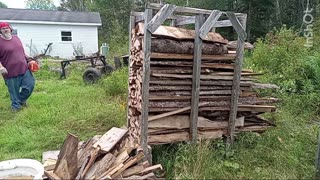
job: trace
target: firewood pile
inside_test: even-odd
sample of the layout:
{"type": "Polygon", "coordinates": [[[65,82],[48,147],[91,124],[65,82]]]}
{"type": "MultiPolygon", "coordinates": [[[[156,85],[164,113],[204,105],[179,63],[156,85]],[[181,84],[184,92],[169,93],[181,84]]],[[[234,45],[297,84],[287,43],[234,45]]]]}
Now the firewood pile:
{"type": "MultiPolygon", "coordinates": [[[[192,83],[194,43],[195,31],[176,27],[161,26],[152,34],[151,43],[150,73],[149,90],[148,144],[160,144],[173,143],[179,141],[188,141],[190,138],[189,130],[190,126],[190,115],[192,91],[192,83]]],[[[236,55],[234,45],[228,45],[228,40],[224,39],[219,33],[209,32],[203,42],[201,68],[198,128],[199,139],[212,139],[221,137],[227,134],[234,70],[236,55]]],[[[276,98],[258,97],[256,90],[267,88],[277,88],[277,86],[270,84],[258,84],[255,77],[262,74],[255,73],[248,69],[242,69],[240,85],[240,92],[237,117],[236,122],[236,132],[249,131],[262,132],[275,125],[259,116],[262,113],[275,111],[275,106],[272,105],[278,100],[276,98]]],[[[129,81],[128,122],[130,139],[139,144],[141,137],[142,91],[144,55],[144,23],[137,23],[131,34],[129,81]]]]}
{"type": "Polygon", "coordinates": [[[152,166],[147,160],[143,152],[142,148],[129,142],[127,138],[127,130],[114,127],[102,136],[96,136],[84,142],[79,142],[79,138],[71,134],[68,135],[60,151],[57,159],[47,159],[45,163],[45,175],[50,179],[75,179],[79,180],[84,179],[156,179],[154,172],[160,170],[160,171],[164,170],[160,164],[152,166]]]}

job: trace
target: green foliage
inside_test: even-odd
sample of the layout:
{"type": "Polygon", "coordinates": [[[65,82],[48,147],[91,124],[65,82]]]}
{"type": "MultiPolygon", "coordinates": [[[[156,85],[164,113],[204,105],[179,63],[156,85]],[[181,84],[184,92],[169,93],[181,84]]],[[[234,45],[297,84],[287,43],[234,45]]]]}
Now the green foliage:
{"type": "Polygon", "coordinates": [[[56,6],[54,5],[53,0],[27,0],[26,7],[26,8],[30,9],[47,10],[56,10],[56,6]]]}
{"type": "Polygon", "coordinates": [[[75,11],[85,11],[86,9],[86,4],[91,2],[87,1],[89,0],[60,0],[60,7],[59,5],[58,10],[62,10],[75,11]]]}
{"type": "Polygon", "coordinates": [[[113,57],[123,55],[128,54],[129,40],[129,35],[122,31],[121,26],[118,22],[119,21],[115,21],[114,23],[113,21],[114,33],[109,41],[110,52],[108,55],[108,59],[113,59],[113,57]]]}
{"type": "Polygon", "coordinates": [[[0,8],[8,8],[6,4],[2,2],[0,2],[0,8]]]}
{"type": "Polygon", "coordinates": [[[127,95],[128,87],[128,68],[124,68],[114,72],[109,76],[104,79],[101,83],[101,86],[104,87],[105,90],[107,95],[110,96],[117,96],[115,95],[125,96],[127,95]]]}
{"type": "Polygon", "coordinates": [[[181,145],[182,146],[184,145],[178,144],[171,144],[169,145],[163,145],[153,146],[152,148],[153,160],[154,164],[156,163],[160,163],[163,167],[166,173],[164,174],[166,179],[174,179],[175,175],[173,170],[176,163],[176,158],[181,145]]]}
{"type": "MultiPolygon", "coordinates": [[[[320,50],[320,20],[318,16],[313,17],[315,18],[313,23],[308,26],[311,27],[311,32],[313,36],[312,37],[310,42],[312,46],[311,49],[312,50],[315,52],[319,52],[320,50]]],[[[302,34],[303,35],[305,35],[304,31],[302,34]]],[[[308,32],[306,31],[306,36],[308,32]]],[[[320,8],[320,3],[319,6],[320,8]]],[[[308,29],[304,29],[306,30],[308,29]]]]}
{"type": "Polygon", "coordinates": [[[95,11],[99,12],[102,20],[102,27],[99,32],[101,37],[103,41],[108,42],[112,39],[113,39],[113,36],[121,35],[125,35],[125,37],[128,33],[129,15],[131,10],[132,4],[133,3],[129,0],[130,1],[108,0],[109,1],[101,0],[94,0],[88,7],[90,11],[95,11]],[[120,26],[120,28],[118,27],[116,26],[120,26]]]}
{"type": "Polygon", "coordinates": [[[317,87],[318,81],[313,75],[320,70],[318,65],[313,63],[315,61],[320,61],[320,59],[310,56],[310,53],[306,47],[304,47],[305,39],[301,37],[291,29],[284,28],[268,34],[264,40],[260,39],[255,45],[255,49],[252,57],[246,60],[247,66],[256,71],[261,71],[266,74],[262,80],[266,82],[274,83],[280,86],[282,92],[297,93],[303,93],[312,91],[319,88],[317,87]]]}

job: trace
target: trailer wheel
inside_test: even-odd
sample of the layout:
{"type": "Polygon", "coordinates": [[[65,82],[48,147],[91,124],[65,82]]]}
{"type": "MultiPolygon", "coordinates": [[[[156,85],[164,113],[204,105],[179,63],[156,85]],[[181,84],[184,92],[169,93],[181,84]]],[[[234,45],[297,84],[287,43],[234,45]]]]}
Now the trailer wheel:
{"type": "Polygon", "coordinates": [[[101,77],[101,73],[98,69],[90,67],[91,68],[87,68],[84,73],[83,75],[83,79],[85,83],[90,84],[94,83],[101,77]]]}
{"type": "Polygon", "coordinates": [[[107,65],[101,69],[101,73],[104,74],[108,75],[112,73],[115,69],[114,67],[110,65],[107,65]]]}

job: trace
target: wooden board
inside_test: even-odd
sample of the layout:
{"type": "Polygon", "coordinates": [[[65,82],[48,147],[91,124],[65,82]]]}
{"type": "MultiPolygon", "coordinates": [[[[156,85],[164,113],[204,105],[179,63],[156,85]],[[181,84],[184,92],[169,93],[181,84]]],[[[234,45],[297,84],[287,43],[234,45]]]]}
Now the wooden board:
{"type": "Polygon", "coordinates": [[[56,166],[53,172],[62,179],[73,179],[76,177],[77,173],[77,156],[79,140],[78,137],[75,136],[69,133],[60,151],[56,165],[56,166]]]}
{"type": "MultiPolygon", "coordinates": [[[[98,141],[102,136],[101,135],[97,135],[92,138],[86,141],[80,145],[79,144],[78,155],[78,169],[79,169],[84,166],[88,161],[88,157],[89,159],[92,152],[95,148],[92,147],[92,145],[98,141]]],[[[80,175],[79,176],[80,178],[80,175]]]]}
{"type": "Polygon", "coordinates": [[[158,165],[151,166],[146,168],[140,172],[139,171],[138,175],[142,175],[150,173],[150,172],[154,172],[159,170],[163,170],[163,168],[161,164],[156,164],[158,165]]]}
{"type": "MultiPolygon", "coordinates": [[[[195,36],[195,31],[182,28],[173,27],[169,26],[161,26],[157,28],[157,30],[151,35],[155,36],[160,37],[166,37],[182,40],[193,40],[195,36]]],[[[204,41],[216,42],[218,43],[227,44],[228,42],[228,40],[224,39],[220,34],[212,32],[209,32],[205,38],[204,41]]],[[[144,35],[144,23],[138,23],[137,28],[138,35],[144,35]]]]}
{"type": "Polygon", "coordinates": [[[85,179],[91,178],[94,174],[94,177],[99,177],[105,172],[109,169],[114,162],[116,158],[115,156],[110,153],[107,153],[101,160],[97,162],[96,169],[94,172],[90,173],[89,172],[87,173],[91,175],[86,176],[85,179]]]}
{"type": "MultiPolygon", "coordinates": [[[[171,116],[163,118],[162,118],[152,121],[149,122],[149,129],[152,128],[156,129],[159,128],[167,128],[182,129],[186,129],[190,127],[190,118],[189,116],[181,115],[174,115],[176,116],[171,116]]],[[[228,122],[226,121],[213,121],[203,117],[199,116],[198,119],[198,128],[217,129],[223,129],[228,127],[228,122]]],[[[236,126],[239,127],[244,126],[244,117],[241,117],[236,119],[236,126]]]]}
{"type": "MultiPolygon", "coordinates": [[[[151,58],[158,59],[188,59],[193,60],[193,55],[185,54],[179,54],[161,53],[151,53],[151,58]]],[[[226,54],[222,55],[202,55],[202,60],[220,61],[224,61],[231,62],[235,60],[235,54],[226,54]]]]}
{"type": "Polygon", "coordinates": [[[126,129],[122,129],[114,127],[113,127],[98,140],[93,146],[94,148],[98,148],[99,145],[102,151],[106,153],[110,151],[124,136],[127,132],[127,130],[126,129]]]}
{"type": "MultiPolygon", "coordinates": [[[[150,135],[148,136],[148,140],[150,144],[162,144],[173,143],[183,141],[189,141],[190,139],[189,132],[179,132],[177,133],[166,134],[156,135],[150,135]]],[[[202,131],[204,132],[199,131],[198,134],[198,139],[216,139],[222,137],[222,136],[224,133],[224,131],[218,130],[214,131],[202,131]]]]}
{"type": "MultiPolygon", "coordinates": [[[[194,48],[195,48],[194,44],[198,44],[191,41],[181,41],[169,39],[161,39],[155,38],[157,39],[152,39],[151,50],[156,53],[165,53],[186,54],[193,54],[194,48]]],[[[227,54],[228,52],[227,46],[219,43],[203,43],[203,46],[201,47],[202,51],[202,54],[211,55],[216,55],[227,54]]]]}
{"type": "MultiPolygon", "coordinates": [[[[46,176],[53,180],[60,180],[62,179],[53,172],[54,171],[49,171],[45,170],[44,173],[46,176]]],[[[33,179],[32,177],[31,179],[33,179]]]]}
{"type": "Polygon", "coordinates": [[[117,178],[120,174],[121,176],[122,172],[130,167],[134,164],[143,159],[144,157],[145,159],[143,152],[139,152],[137,155],[131,158],[126,162],[125,162],[123,167],[119,169],[116,173],[112,174],[108,174],[113,178],[117,178]]]}
{"type": "MultiPolygon", "coordinates": [[[[168,81],[160,80],[154,80],[150,81],[150,84],[161,85],[174,85],[178,86],[183,85],[191,85],[191,80],[185,79],[183,80],[172,80],[168,81]]],[[[232,81],[214,80],[210,81],[200,81],[200,84],[203,85],[220,86],[232,86],[232,81]]],[[[245,82],[240,82],[241,87],[249,87],[253,84],[252,82],[248,82],[244,81],[245,82]]]]}
{"type": "MultiPolygon", "coordinates": [[[[154,116],[148,118],[148,121],[152,121],[160,118],[166,117],[177,114],[182,112],[187,111],[191,109],[191,106],[187,107],[186,107],[179,109],[177,109],[171,112],[161,114],[154,116]]],[[[199,107],[204,105],[208,103],[201,103],[200,102],[199,107]]]]}
{"type": "Polygon", "coordinates": [[[127,177],[137,174],[139,172],[140,172],[146,168],[142,165],[137,165],[135,166],[134,166],[130,168],[126,169],[128,170],[123,171],[122,176],[123,177],[127,177]]]}
{"type": "Polygon", "coordinates": [[[57,161],[56,159],[47,159],[44,163],[43,165],[45,170],[48,171],[53,171],[56,165],[57,161]]]}
{"type": "Polygon", "coordinates": [[[58,156],[60,152],[61,151],[57,150],[55,151],[47,151],[42,153],[42,163],[46,162],[48,159],[57,160],[58,158],[58,156]]]}
{"type": "Polygon", "coordinates": [[[151,179],[150,180],[154,179],[158,179],[155,175],[154,173],[150,173],[142,176],[135,175],[125,178],[116,178],[119,180],[134,180],[132,179],[138,180],[149,179],[147,180],[151,179]]]}
{"type": "MultiPolygon", "coordinates": [[[[251,112],[273,112],[276,110],[275,106],[257,105],[238,105],[238,112],[246,111],[251,112]]],[[[200,107],[199,109],[200,113],[202,111],[210,111],[208,112],[217,111],[230,111],[230,107],[200,107]]],[[[148,108],[151,110],[148,112],[166,112],[170,113],[171,112],[175,112],[179,110],[180,109],[174,108],[148,108]]],[[[188,112],[188,108],[187,110],[183,110],[182,112],[188,112]]],[[[182,113],[180,112],[176,113],[173,113],[175,114],[182,113]]],[[[173,115],[174,114],[169,114],[168,116],[173,115]]],[[[164,113],[162,114],[166,114],[168,113],[164,113]]],[[[160,115],[159,116],[160,118],[160,115]]]]}
{"type": "MultiPolygon", "coordinates": [[[[199,77],[203,80],[228,80],[232,81],[233,80],[233,76],[214,75],[202,75],[199,77]]],[[[192,75],[188,75],[174,74],[161,74],[153,73],[150,75],[157,77],[165,77],[169,78],[186,79],[192,79],[192,75]]],[[[248,81],[255,80],[252,78],[243,77],[242,79],[241,77],[241,80],[248,81]]],[[[240,79],[239,80],[240,82],[240,79]]]]}

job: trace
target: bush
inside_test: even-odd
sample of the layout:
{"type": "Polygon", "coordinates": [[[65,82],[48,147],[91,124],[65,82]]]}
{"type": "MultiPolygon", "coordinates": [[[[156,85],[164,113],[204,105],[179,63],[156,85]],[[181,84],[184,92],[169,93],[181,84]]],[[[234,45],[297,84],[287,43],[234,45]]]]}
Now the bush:
{"type": "Polygon", "coordinates": [[[128,68],[124,68],[122,69],[114,72],[109,76],[108,76],[101,82],[103,87],[104,87],[107,94],[111,96],[120,95],[126,96],[128,92],[128,68]]]}
{"type": "Polygon", "coordinates": [[[292,93],[300,93],[309,92],[320,88],[315,86],[318,82],[318,78],[314,75],[320,70],[319,66],[314,66],[314,62],[320,63],[320,56],[312,56],[311,51],[304,47],[305,39],[301,37],[291,29],[289,29],[284,27],[279,30],[270,33],[263,39],[259,39],[255,45],[256,47],[252,56],[247,61],[247,65],[255,71],[262,71],[266,75],[262,77],[262,81],[276,84],[280,86],[281,92],[292,93]]]}

